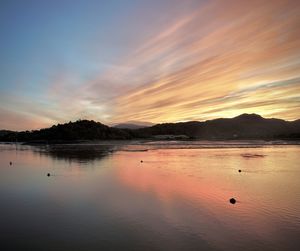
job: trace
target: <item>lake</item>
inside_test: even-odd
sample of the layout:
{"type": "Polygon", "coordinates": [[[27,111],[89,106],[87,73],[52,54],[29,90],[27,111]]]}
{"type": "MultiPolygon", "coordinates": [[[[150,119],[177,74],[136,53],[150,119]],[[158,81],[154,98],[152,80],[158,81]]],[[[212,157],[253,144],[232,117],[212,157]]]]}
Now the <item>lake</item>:
{"type": "Polygon", "coordinates": [[[300,241],[300,145],[276,144],[261,142],[192,142],[106,142],[91,144],[48,145],[34,146],[7,144],[0,144],[0,238],[1,250],[73,250],[208,250],[299,250],[300,241]],[[236,198],[236,204],[229,203],[230,198],[236,198]]]}

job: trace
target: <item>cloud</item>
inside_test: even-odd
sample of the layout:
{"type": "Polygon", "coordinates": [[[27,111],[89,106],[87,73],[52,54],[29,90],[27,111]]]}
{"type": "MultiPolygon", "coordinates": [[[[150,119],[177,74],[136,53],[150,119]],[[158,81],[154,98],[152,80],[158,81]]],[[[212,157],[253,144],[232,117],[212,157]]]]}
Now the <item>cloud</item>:
{"type": "Polygon", "coordinates": [[[0,128],[4,128],[12,130],[17,130],[15,131],[26,129],[30,130],[42,128],[48,126],[50,121],[48,119],[44,119],[38,116],[36,116],[29,114],[23,114],[25,113],[0,108],[0,117],[2,118],[0,122],[0,128]]]}
{"type": "Polygon", "coordinates": [[[201,9],[191,11],[190,18],[185,17],[175,22],[171,28],[161,32],[137,51],[134,59],[128,61],[128,65],[136,65],[136,71],[144,67],[136,62],[145,62],[155,69],[162,67],[165,71],[158,70],[152,83],[147,82],[123,95],[119,96],[116,103],[115,121],[138,119],[145,121],[157,122],[167,122],[182,121],[190,119],[198,120],[237,115],[244,112],[256,112],[268,117],[275,114],[283,118],[290,119],[300,118],[300,114],[294,111],[300,106],[299,101],[300,94],[299,89],[300,63],[299,59],[300,51],[300,36],[297,28],[300,22],[300,18],[297,14],[300,5],[292,1],[277,1],[271,2],[253,1],[249,2],[241,1],[230,1],[226,2],[210,1],[201,9]]]}
{"type": "MultiPolygon", "coordinates": [[[[267,1],[256,0],[248,1],[229,0],[195,1],[191,0],[183,1],[177,0],[169,4],[151,3],[152,9],[146,7],[134,9],[131,16],[122,23],[111,25],[121,30],[111,30],[105,39],[105,45],[109,47],[109,41],[117,38],[121,41],[111,41],[113,54],[105,53],[105,61],[101,56],[101,51],[105,52],[107,48],[101,46],[101,39],[94,35],[95,41],[85,40],[88,53],[82,55],[77,51],[72,51],[72,59],[79,59],[74,65],[63,60],[67,53],[58,58],[56,67],[45,69],[46,74],[26,84],[15,85],[19,88],[2,91],[0,103],[7,122],[2,123],[2,127],[10,128],[29,129],[38,125],[43,126],[81,118],[92,119],[112,124],[128,121],[148,121],[153,123],[211,119],[219,117],[231,117],[245,112],[258,113],[267,117],[274,116],[291,120],[300,118],[299,106],[300,92],[299,88],[300,68],[300,33],[298,32],[300,24],[300,1],[285,1],[281,0],[267,1]]],[[[20,78],[22,83],[27,81],[20,78]]]]}

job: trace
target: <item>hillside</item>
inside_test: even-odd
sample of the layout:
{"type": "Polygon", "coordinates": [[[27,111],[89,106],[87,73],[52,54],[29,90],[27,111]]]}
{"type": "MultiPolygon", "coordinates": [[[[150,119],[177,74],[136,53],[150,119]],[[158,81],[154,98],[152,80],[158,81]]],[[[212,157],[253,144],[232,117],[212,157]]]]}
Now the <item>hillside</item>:
{"type": "Polygon", "coordinates": [[[51,141],[63,141],[86,140],[98,140],[121,139],[129,139],[132,137],[125,130],[109,127],[99,122],[84,120],[79,120],[79,121],[62,124],[55,125],[49,128],[39,130],[31,131],[15,132],[7,134],[0,138],[1,141],[15,141],[16,139],[19,141],[36,141],[40,140],[51,141]]]}
{"type": "Polygon", "coordinates": [[[291,122],[278,119],[267,119],[255,114],[243,114],[233,118],[226,119],[222,118],[220,119],[210,120],[203,122],[191,121],[193,122],[171,123],[158,124],[151,127],[136,130],[136,135],[139,137],[148,137],[156,135],[168,134],[181,135],[186,135],[192,138],[203,139],[281,139],[285,138],[289,139],[300,138],[300,120],[298,120],[291,122]]]}
{"type": "Polygon", "coordinates": [[[300,119],[292,122],[279,119],[267,119],[255,114],[243,114],[233,118],[223,118],[205,121],[205,122],[192,121],[188,122],[158,124],[150,127],[134,129],[123,129],[107,126],[99,122],[84,120],[55,125],[49,128],[33,131],[13,132],[3,130],[0,136],[0,141],[20,141],[24,142],[33,141],[44,141],[51,142],[85,140],[115,140],[113,139],[123,140],[143,138],[144,139],[157,138],[162,135],[185,135],[192,139],[205,139],[209,140],[220,139],[300,139],[300,119]]]}
{"type": "Polygon", "coordinates": [[[122,124],[118,124],[113,126],[114,128],[123,129],[138,129],[147,127],[149,126],[144,125],[129,123],[120,123],[122,124]]]}

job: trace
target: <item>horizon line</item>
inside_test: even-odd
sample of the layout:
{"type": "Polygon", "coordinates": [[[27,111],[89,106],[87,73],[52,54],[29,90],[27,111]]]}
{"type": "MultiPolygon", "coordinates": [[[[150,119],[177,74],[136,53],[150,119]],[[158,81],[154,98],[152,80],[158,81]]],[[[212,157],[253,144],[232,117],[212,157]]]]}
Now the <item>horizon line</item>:
{"type": "Polygon", "coordinates": [[[53,126],[57,125],[61,125],[69,123],[74,123],[80,121],[93,121],[97,123],[100,123],[109,127],[114,127],[121,124],[127,124],[138,125],[137,123],[149,123],[153,125],[145,126],[144,127],[150,127],[161,124],[173,124],[180,123],[197,122],[204,123],[210,121],[221,119],[232,119],[245,115],[255,115],[264,119],[273,119],[282,120],[288,122],[294,122],[299,120],[300,118],[293,120],[288,120],[280,118],[272,117],[265,117],[257,113],[242,113],[238,115],[233,117],[220,117],[212,119],[204,120],[188,120],[172,122],[162,122],[158,123],[146,122],[142,122],[136,121],[136,123],[131,123],[130,121],[126,122],[116,123],[111,123],[105,124],[100,121],[97,121],[93,119],[87,119],[83,118],[83,119],[80,118],[76,120],[67,122],[59,122],[55,124],[50,125],[47,127],[43,127],[35,129],[15,130],[7,129],[9,128],[0,129],[0,131],[9,131],[18,132],[31,131],[35,131],[50,128],[53,126]]]}

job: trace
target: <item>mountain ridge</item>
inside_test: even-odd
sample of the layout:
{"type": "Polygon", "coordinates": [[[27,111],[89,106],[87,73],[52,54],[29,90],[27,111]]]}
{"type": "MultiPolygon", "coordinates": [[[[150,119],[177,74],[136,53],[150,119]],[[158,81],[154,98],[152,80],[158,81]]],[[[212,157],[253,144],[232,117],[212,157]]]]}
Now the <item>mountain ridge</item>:
{"type": "Polygon", "coordinates": [[[122,129],[136,129],[148,127],[155,125],[151,123],[143,123],[127,122],[125,123],[121,123],[113,125],[112,127],[122,129]]]}
{"type": "Polygon", "coordinates": [[[264,118],[257,114],[242,114],[233,118],[219,118],[202,122],[198,121],[192,121],[172,123],[163,123],[141,128],[123,128],[110,127],[101,123],[90,120],[79,120],[75,122],[54,125],[50,127],[32,131],[13,132],[5,130],[1,130],[0,141],[48,141],[52,142],[57,141],[104,140],[121,140],[157,138],[163,139],[162,135],[180,135],[190,139],[200,139],[213,140],[222,139],[226,140],[237,139],[300,139],[300,119],[293,121],[286,121],[281,119],[271,118],[264,118]]]}

